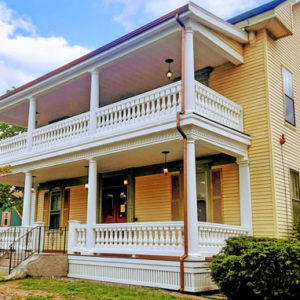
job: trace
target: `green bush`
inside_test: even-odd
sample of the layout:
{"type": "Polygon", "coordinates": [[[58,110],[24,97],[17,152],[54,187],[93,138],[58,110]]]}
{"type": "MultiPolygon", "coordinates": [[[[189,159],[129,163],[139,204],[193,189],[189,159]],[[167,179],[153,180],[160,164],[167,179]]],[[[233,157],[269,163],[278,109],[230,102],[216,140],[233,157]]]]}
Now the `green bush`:
{"type": "Polygon", "coordinates": [[[295,221],[294,230],[295,238],[300,241],[300,217],[295,221]]]}
{"type": "Polygon", "coordinates": [[[300,242],[296,240],[280,240],[265,238],[245,237],[230,238],[219,255],[213,256],[212,267],[212,276],[214,280],[219,286],[224,294],[230,299],[285,299],[300,299],[300,242]]]}

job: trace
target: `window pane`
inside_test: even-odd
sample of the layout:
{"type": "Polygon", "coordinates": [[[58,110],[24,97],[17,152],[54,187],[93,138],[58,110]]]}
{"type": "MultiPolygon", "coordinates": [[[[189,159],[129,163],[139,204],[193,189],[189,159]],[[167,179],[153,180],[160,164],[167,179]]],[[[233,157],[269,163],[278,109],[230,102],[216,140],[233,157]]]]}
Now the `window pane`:
{"type": "Polygon", "coordinates": [[[300,193],[299,176],[299,172],[298,172],[291,170],[291,176],[292,192],[292,198],[295,199],[300,199],[300,193]]]}
{"type": "Polygon", "coordinates": [[[285,96],[285,100],[286,114],[286,121],[287,121],[292,124],[295,125],[295,121],[294,108],[294,101],[287,96],[285,96]]]}
{"type": "Polygon", "coordinates": [[[293,210],[294,220],[297,220],[300,216],[300,201],[296,200],[293,200],[293,210]]]}
{"type": "Polygon", "coordinates": [[[283,69],[283,77],[284,91],[285,95],[286,95],[293,99],[293,79],[292,75],[289,71],[284,68],[283,69]]]}
{"type": "Polygon", "coordinates": [[[206,222],[207,221],[206,212],[206,201],[204,200],[198,200],[197,203],[198,220],[198,221],[202,222],[206,222]]]}

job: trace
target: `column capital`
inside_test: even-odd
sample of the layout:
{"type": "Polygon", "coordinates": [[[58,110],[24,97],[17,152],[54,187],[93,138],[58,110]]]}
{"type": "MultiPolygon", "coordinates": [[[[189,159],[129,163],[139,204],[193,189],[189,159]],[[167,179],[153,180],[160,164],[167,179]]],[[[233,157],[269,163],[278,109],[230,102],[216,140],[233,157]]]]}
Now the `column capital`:
{"type": "Polygon", "coordinates": [[[90,75],[99,75],[99,70],[95,69],[92,69],[88,72],[92,74],[90,75]]]}
{"type": "Polygon", "coordinates": [[[97,163],[98,160],[96,158],[92,157],[93,158],[88,158],[88,162],[91,163],[97,163]]]}
{"type": "Polygon", "coordinates": [[[237,164],[241,167],[245,166],[249,166],[250,165],[250,161],[248,159],[238,158],[236,161],[237,164]]]}
{"type": "Polygon", "coordinates": [[[187,144],[195,144],[195,140],[196,141],[194,138],[190,137],[189,137],[187,139],[187,144]]]}

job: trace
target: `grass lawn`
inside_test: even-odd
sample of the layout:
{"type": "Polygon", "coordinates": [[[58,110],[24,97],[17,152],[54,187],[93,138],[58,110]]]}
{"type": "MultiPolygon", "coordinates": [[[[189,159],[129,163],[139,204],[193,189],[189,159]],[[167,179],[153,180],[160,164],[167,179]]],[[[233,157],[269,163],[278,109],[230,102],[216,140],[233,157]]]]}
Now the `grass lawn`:
{"type": "Polygon", "coordinates": [[[112,299],[158,299],[170,300],[173,299],[182,299],[181,295],[173,295],[162,291],[158,289],[123,286],[98,283],[83,281],[78,281],[60,280],[40,278],[30,278],[4,283],[0,283],[0,295],[7,295],[12,297],[4,298],[5,299],[25,299],[29,300],[52,299],[112,299]],[[17,291],[15,295],[12,295],[13,291],[17,291]],[[9,288],[10,287],[11,291],[4,288],[9,288]]]}

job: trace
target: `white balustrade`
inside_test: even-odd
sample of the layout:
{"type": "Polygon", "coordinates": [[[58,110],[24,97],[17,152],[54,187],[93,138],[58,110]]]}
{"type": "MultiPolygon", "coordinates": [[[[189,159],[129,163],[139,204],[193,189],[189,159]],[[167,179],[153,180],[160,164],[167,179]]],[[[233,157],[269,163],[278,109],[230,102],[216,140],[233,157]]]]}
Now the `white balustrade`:
{"type": "Polygon", "coordinates": [[[87,226],[85,225],[79,225],[75,227],[75,245],[74,249],[81,250],[79,249],[84,249],[86,245],[87,230],[87,226]]]}
{"type": "Polygon", "coordinates": [[[76,139],[88,135],[89,117],[89,113],[85,113],[80,115],[60,121],[50,125],[42,127],[33,131],[33,150],[41,147],[48,147],[54,144],[70,141],[72,139],[76,139]]]}
{"type": "Polygon", "coordinates": [[[102,132],[116,130],[130,126],[138,125],[155,120],[159,121],[166,117],[175,116],[175,113],[180,109],[181,97],[181,83],[180,81],[139,95],[98,109],[96,113],[97,117],[97,131],[102,132]]]}
{"type": "Polygon", "coordinates": [[[197,81],[195,81],[195,105],[194,110],[200,115],[224,125],[243,132],[243,108],[239,105],[197,81]]]}
{"type": "Polygon", "coordinates": [[[33,228],[29,227],[10,227],[8,228],[0,228],[0,250],[9,250],[9,246],[15,241],[28,232],[33,228]]]}
{"type": "Polygon", "coordinates": [[[248,229],[243,227],[239,226],[220,224],[209,223],[203,222],[199,222],[198,225],[199,243],[201,256],[202,255],[209,257],[218,253],[219,253],[222,248],[225,244],[226,240],[231,237],[236,237],[244,235],[248,235],[249,233],[248,229]]]}
{"type": "Polygon", "coordinates": [[[6,156],[6,155],[10,156],[15,154],[16,153],[23,151],[26,149],[27,137],[27,133],[25,132],[26,133],[22,133],[13,137],[1,140],[0,145],[0,155],[2,156],[6,156]]]}
{"type": "MultiPolygon", "coordinates": [[[[97,130],[96,134],[103,136],[108,135],[112,132],[130,128],[142,128],[143,125],[148,126],[166,120],[175,120],[175,116],[181,107],[181,81],[179,81],[162,87],[97,109],[96,112],[97,130]]],[[[237,130],[243,131],[243,111],[242,107],[195,80],[195,101],[192,107],[195,112],[204,117],[237,130]]],[[[81,138],[89,135],[89,125],[90,113],[89,112],[32,130],[32,150],[37,151],[68,144],[72,141],[81,143],[81,138]]],[[[26,153],[27,133],[23,133],[14,137],[0,141],[0,157],[8,157],[18,153],[26,153]]]]}

